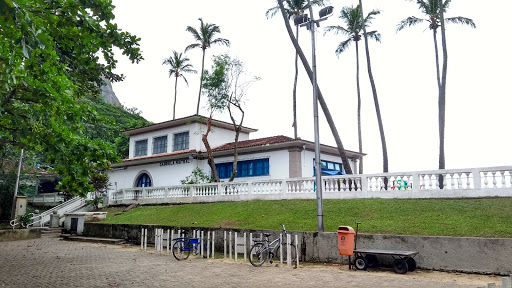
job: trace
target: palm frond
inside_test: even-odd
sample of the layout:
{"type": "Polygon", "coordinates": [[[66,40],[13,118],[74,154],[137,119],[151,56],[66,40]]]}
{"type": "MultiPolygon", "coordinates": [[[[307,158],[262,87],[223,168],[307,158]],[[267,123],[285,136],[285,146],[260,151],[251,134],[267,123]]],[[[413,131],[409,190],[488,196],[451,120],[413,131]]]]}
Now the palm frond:
{"type": "Polygon", "coordinates": [[[325,35],[329,32],[334,32],[335,35],[341,34],[344,35],[348,35],[352,34],[352,32],[341,26],[337,25],[335,26],[328,26],[324,28],[324,35],[325,35]]]}
{"type": "Polygon", "coordinates": [[[342,53],[347,49],[348,49],[350,45],[353,41],[352,37],[351,37],[346,40],[341,42],[340,42],[336,50],[335,51],[336,55],[338,56],[342,53]]]}
{"type": "Polygon", "coordinates": [[[184,78],[183,79],[187,85],[188,86],[189,86],[188,82],[186,78],[183,74],[180,74],[178,77],[184,78]]]}
{"type": "Polygon", "coordinates": [[[405,28],[408,27],[414,26],[428,20],[423,19],[412,16],[401,21],[397,26],[396,32],[400,31],[405,28]]]}
{"type": "Polygon", "coordinates": [[[448,23],[460,24],[464,25],[468,25],[472,27],[472,28],[476,28],[476,26],[472,19],[467,18],[459,16],[457,17],[453,17],[447,18],[444,20],[448,23]]]}
{"type": "Polygon", "coordinates": [[[380,43],[381,41],[381,34],[377,31],[373,30],[375,31],[367,31],[367,34],[366,32],[367,37],[372,39],[375,40],[375,41],[380,43]]]}
{"type": "Polygon", "coordinates": [[[276,13],[280,11],[280,7],[278,6],[274,7],[273,7],[267,10],[265,14],[266,18],[269,19],[275,16],[276,13]]]}
{"type": "Polygon", "coordinates": [[[186,52],[189,50],[196,48],[200,48],[201,46],[201,44],[196,43],[188,45],[185,49],[185,53],[186,52]]]}
{"type": "Polygon", "coordinates": [[[224,45],[228,47],[230,47],[230,41],[226,39],[220,38],[218,38],[213,40],[209,43],[212,44],[220,44],[224,45]]]}

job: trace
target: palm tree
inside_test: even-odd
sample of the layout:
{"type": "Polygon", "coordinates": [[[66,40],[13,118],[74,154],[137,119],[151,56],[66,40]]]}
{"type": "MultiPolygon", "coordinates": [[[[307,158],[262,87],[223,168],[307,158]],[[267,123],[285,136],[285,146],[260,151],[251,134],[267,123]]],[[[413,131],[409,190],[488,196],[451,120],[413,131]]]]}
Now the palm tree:
{"type": "MultiPolygon", "coordinates": [[[[304,11],[308,10],[310,6],[307,0],[283,0],[284,4],[285,12],[290,20],[292,20],[299,16],[303,15],[304,11]]],[[[296,53],[295,58],[295,71],[293,91],[293,116],[294,138],[297,139],[298,138],[297,127],[296,98],[296,91],[298,75],[298,53],[296,53]]],[[[274,7],[267,10],[265,15],[268,19],[273,17],[276,13],[280,11],[279,5],[274,7]]],[[[318,6],[317,7],[325,6],[324,0],[310,0],[312,7],[318,6]]],[[[295,33],[297,41],[299,37],[299,27],[297,24],[295,33]]]]}
{"type": "Polygon", "coordinates": [[[185,52],[191,49],[196,48],[202,48],[202,59],[201,76],[198,97],[197,107],[196,114],[199,115],[200,99],[201,95],[204,66],[205,54],[206,49],[215,44],[219,44],[224,45],[228,47],[230,46],[230,41],[226,39],[220,38],[214,38],[216,34],[221,33],[220,28],[216,24],[204,23],[202,19],[203,18],[199,18],[200,24],[199,31],[189,25],[185,30],[191,33],[197,42],[189,45],[185,48],[185,52]]]}
{"type": "Polygon", "coordinates": [[[171,67],[169,71],[169,77],[175,76],[175,88],[173,110],[173,121],[175,118],[175,113],[177,94],[177,82],[179,77],[183,78],[183,79],[188,86],[188,82],[183,73],[198,73],[193,68],[192,64],[189,64],[190,59],[184,56],[183,53],[179,53],[173,50],[173,55],[163,61],[162,65],[168,64],[171,67]]]}
{"type": "MultiPolygon", "coordinates": [[[[377,118],[380,135],[381,141],[382,152],[383,160],[383,172],[388,172],[388,162],[387,147],[383,125],[378,98],[376,86],[373,75],[371,67],[371,61],[369,49],[368,34],[366,30],[366,25],[362,25],[364,39],[367,64],[367,68],[370,82],[373,96],[375,109],[377,118]]],[[[359,6],[361,15],[364,15],[363,9],[362,0],[359,0],[359,6]]],[[[387,178],[385,178],[384,182],[385,188],[387,185],[387,178]]]]}
{"type": "MultiPolygon", "coordinates": [[[[346,174],[353,174],[351,167],[349,163],[347,155],[338,132],[331,114],[325,101],[322,94],[319,86],[317,86],[318,92],[318,101],[323,111],[336,143],[344,168],[346,174]]],[[[297,39],[295,38],[287,17],[283,3],[284,0],[277,0],[283,17],[288,34],[293,45],[312,83],[313,81],[313,73],[311,68],[301,48],[298,43],[297,39]]]]}
{"type": "MultiPolygon", "coordinates": [[[[341,10],[339,18],[345,23],[346,27],[338,26],[326,26],[324,34],[328,32],[335,32],[333,33],[349,36],[346,40],[340,42],[335,52],[338,57],[342,53],[354,42],[356,46],[356,77],[357,99],[357,112],[358,132],[359,152],[362,153],[362,140],[361,117],[361,102],[359,76],[359,42],[361,38],[363,22],[365,26],[369,26],[375,15],[381,14],[379,10],[372,10],[363,21],[360,7],[359,5],[355,7],[345,7],[341,10]]],[[[380,43],[381,35],[377,31],[366,32],[368,36],[380,43]]],[[[363,162],[359,161],[359,173],[363,174],[363,162]]]]}
{"type": "Polygon", "coordinates": [[[444,2],[441,0],[416,0],[422,13],[428,18],[424,19],[411,16],[401,21],[397,26],[397,32],[407,27],[414,26],[418,24],[427,22],[429,25],[429,29],[432,30],[434,43],[436,64],[437,82],[439,93],[438,107],[439,111],[439,124],[440,144],[439,169],[445,169],[444,142],[445,112],[445,99],[446,95],[445,91],[446,83],[447,57],[446,41],[444,33],[444,22],[457,24],[468,25],[473,28],[477,28],[472,19],[459,16],[457,17],[444,18],[444,14],[449,7],[451,0],[445,0],[444,2]],[[437,29],[441,27],[442,33],[443,63],[443,71],[440,70],[439,63],[439,56],[437,38],[437,29]]]}

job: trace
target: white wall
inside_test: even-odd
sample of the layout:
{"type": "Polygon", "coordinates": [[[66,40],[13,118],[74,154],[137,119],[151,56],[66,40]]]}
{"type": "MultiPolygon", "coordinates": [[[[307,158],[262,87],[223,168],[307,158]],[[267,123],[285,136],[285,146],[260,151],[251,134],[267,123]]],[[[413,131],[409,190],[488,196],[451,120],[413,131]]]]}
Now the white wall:
{"type": "MultiPolygon", "coordinates": [[[[194,149],[200,151],[206,151],[205,147],[202,141],[202,134],[206,132],[206,125],[198,123],[190,123],[177,127],[169,128],[136,135],[130,137],[129,159],[134,158],[135,150],[135,142],[146,139],[148,140],[148,150],[146,156],[152,156],[153,140],[156,137],[167,136],[167,153],[173,152],[173,135],[177,133],[189,132],[189,149],[194,149]]],[[[216,127],[213,127],[212,130],[208,136],[208,140],[212,149],[223,144],[234,142],[234,138],[235,134],[234,131],[216,127]]],[[[249,134],[240,132],[239,141],[249,140],[249,134]]]]}
{"type": "MultiPolygon", "coordinates": [[[[126,169],[115,170],[108,172],[109,179],[111,184],[110,189],[114,190],[119,189],[132,188],[136,186],[136,179],[142,171],[146,171],[152,177],[152,186],[155,187],[162,186],[181,185],[181,180],[190,175],[192,171],[197,165],[201,165],[203,163],[198,163],[198,160],[188,160],[190,163],[185,163],[162,166],[158,163],[143,165],[131,166],[126,169]]],[[[204,160],[199,162],[205,162],[204,160]]]]}

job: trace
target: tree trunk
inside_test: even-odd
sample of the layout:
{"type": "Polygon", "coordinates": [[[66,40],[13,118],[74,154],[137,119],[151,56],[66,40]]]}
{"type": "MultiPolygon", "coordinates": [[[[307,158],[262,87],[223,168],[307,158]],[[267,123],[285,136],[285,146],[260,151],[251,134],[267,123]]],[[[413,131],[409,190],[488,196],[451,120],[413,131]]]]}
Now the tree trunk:
{"type": "Polygon", "coordinates": [[[239,105],[229,104],[228,103],[228,108],[229,114],[235,130],[235,136],[233,156],[234,157],[232,174],[228,182],[232,182],[236,176],[237,172],[238,152],[238,141],[244,118],[244,112],[239,105]],[[236,121],[233,116],[231,110],[230,105],[233,105],[238,108],[241,113],[242,114],[240,123],[236,125],[236,121]]]}
{"type": "MultiPolygon", "coordinates": [[[[447,70],[447,62],[448,56],[447,51],[446,36],[445,31],[444,12],[441,4],[440,16],[442,44],[443,56],[443,63],[441,84],[439,92],[439,100],[438,104],[439,110],[439,137],[440,141],[439,162],[439,170],[445,169],[445,152],[444,148],[445,124],[446,84],[447,70]]],[[[440,188],[443,189],[443,179],[441,176],[440,181],[440,188]]]]}
{"type": "MultiPolygon", "coordinates": [[[[200,84],[198,98],[196,113],[196,115],[199,115],[200,101],[202,89],[203,74],[204,70],[205,51],[205,50],[206,49],[203,49],[202,62],[201,74],[200,79],[200,84]]],[[[211,116],[210,117],[211,119],[211,116]]]]}
{"type": "Polygon", "coordinates": [[[439,59],[438,46],[436,32],[437,34],[437,29],[433,29],[433,35],[435,50],[436,71],[437,79],[438,89],[440,92],[441,86],[441,79],[440,81],[441,75],[439,64],[439,59]]]}
{"type": "MultiPolygon", "coordinates": [[[[359,50],[358,41],[355,41],[356,47],[356,76],[357,98],[357,113],[358,131],[358,135],[359,153],[363,153],[362,136],[361,112],[361,103],[360,86],[360,82],[359,75],[360,77],[359,55],[359,50]]],[[[363,163],[362,159],[360,159],[359,164],[358,174],[363,174],[363,163]]]]}
{"type": "Polygon", "coordinates": [[[204,143],[207,153],[208,160],[208,164],[210,167],[212,171],[214,178],[214,182],[220,182],[220,180],[217,172],[216,167],[212,153],[212,150],[210,146],[207,138],[210,131],[211,131],[211,126],[212,116],[210,113],[210,116],[207,120],[207,129],[206,133],[202,135],[202,142],[204,143]]]}
{"type": "MultiPolygon", "coordinates": [[[[388,162],[387,147],[386,143],[384,130],[383,125],[378,98],[377,94],[376,87],[371,68],[371,64],[368,41],[368,37],[366,31],[365,25],[363,25],[363,30],[365,42],[365,46],[368,72],[372,89],[372,90],[377,117],[380,134],[383,157],[383,171],[384,173],[388,172],[388,162]]],[[[363,11],[362,0],[359,0],[361,15],[364,15],[363,11]]],[[[385,181],[385,185],[387,184],[385,181]]]]}
{"type": "MultiPolygon", "coordinates": [[[[346,174],[353,174],[352,169],[349,162],[344,148],[337,130],[327,105],[325,101],[318,85],[317,84],[318,94],[318,101],[321,106],[327,121],[337,145],[338,151],[340,154],[345,171],[346,174]]],[[[282,14],[288,34],[295,48],[296,52],[301,60],[311,82],[313,77],[313,73],[305,56],[296,39],[293,34],[282,2],[284,0],[278,0],[278,1],[282,14]]]]}
{"type": "MultiPolygon", "coordinates": [[[[298,75],[298,53],[296,53],[295,58],[295,73],[293,91],[293,119],[294,135],[294,139],[298,139],[298,134],[297,129],[298,131],[297,118],[296,104],[297,100],[296,94],[298,75]]],[[[298,42],[299,32],[299,27],[297,24],[296,29],[297,40],[298,42]]]]}
{"type": "Polygon", "coordinates": [[[174,97],[173,112],[173,121],[175,118],[175,111],[177,96],[177,86],[178,76],[176,76],[175,81],[175,93],[174,97]]]}

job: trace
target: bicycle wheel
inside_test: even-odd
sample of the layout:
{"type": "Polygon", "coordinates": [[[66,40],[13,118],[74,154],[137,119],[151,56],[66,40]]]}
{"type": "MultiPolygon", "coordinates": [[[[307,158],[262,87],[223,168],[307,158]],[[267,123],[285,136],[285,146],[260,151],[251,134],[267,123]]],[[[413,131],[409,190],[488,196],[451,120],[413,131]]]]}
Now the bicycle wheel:
{"type": "MultiPolygon", "coordinates": [[[[295,244],[291,244],[290,247],[291,260],[290,264],[292,265],[296,265],[297,261],[297,252],[295,244]]],[[[288,255],[287,251],[288,247],[286,244],[283,244],[283,264],[287,264],[288,262],[287,255],[288,255]]],[[[274,257],[275,261],[279,262],[280,256],[280,248],[278,245],[275,250],[275,254],[273,255],[274,257]]]]}
{"type": "Polygon", "coordinates": [[[190,251],[189,249],[185,250],[186,249],[186,245],[184,241],[176,241],[173,245],[172,249],[172,253],[175,258],[179,261],[181,260],[185,260],[189,257],[190,253],[190,251]]]}
{"type": "Polygon", "coordinates": [[[269,252],[268,250],[263,243],[257,243],[252,246],[252,247],[250,251],[249,258],[250,262],[253,266],[258,267],[260,266],[267,260],[269,252]]]}

